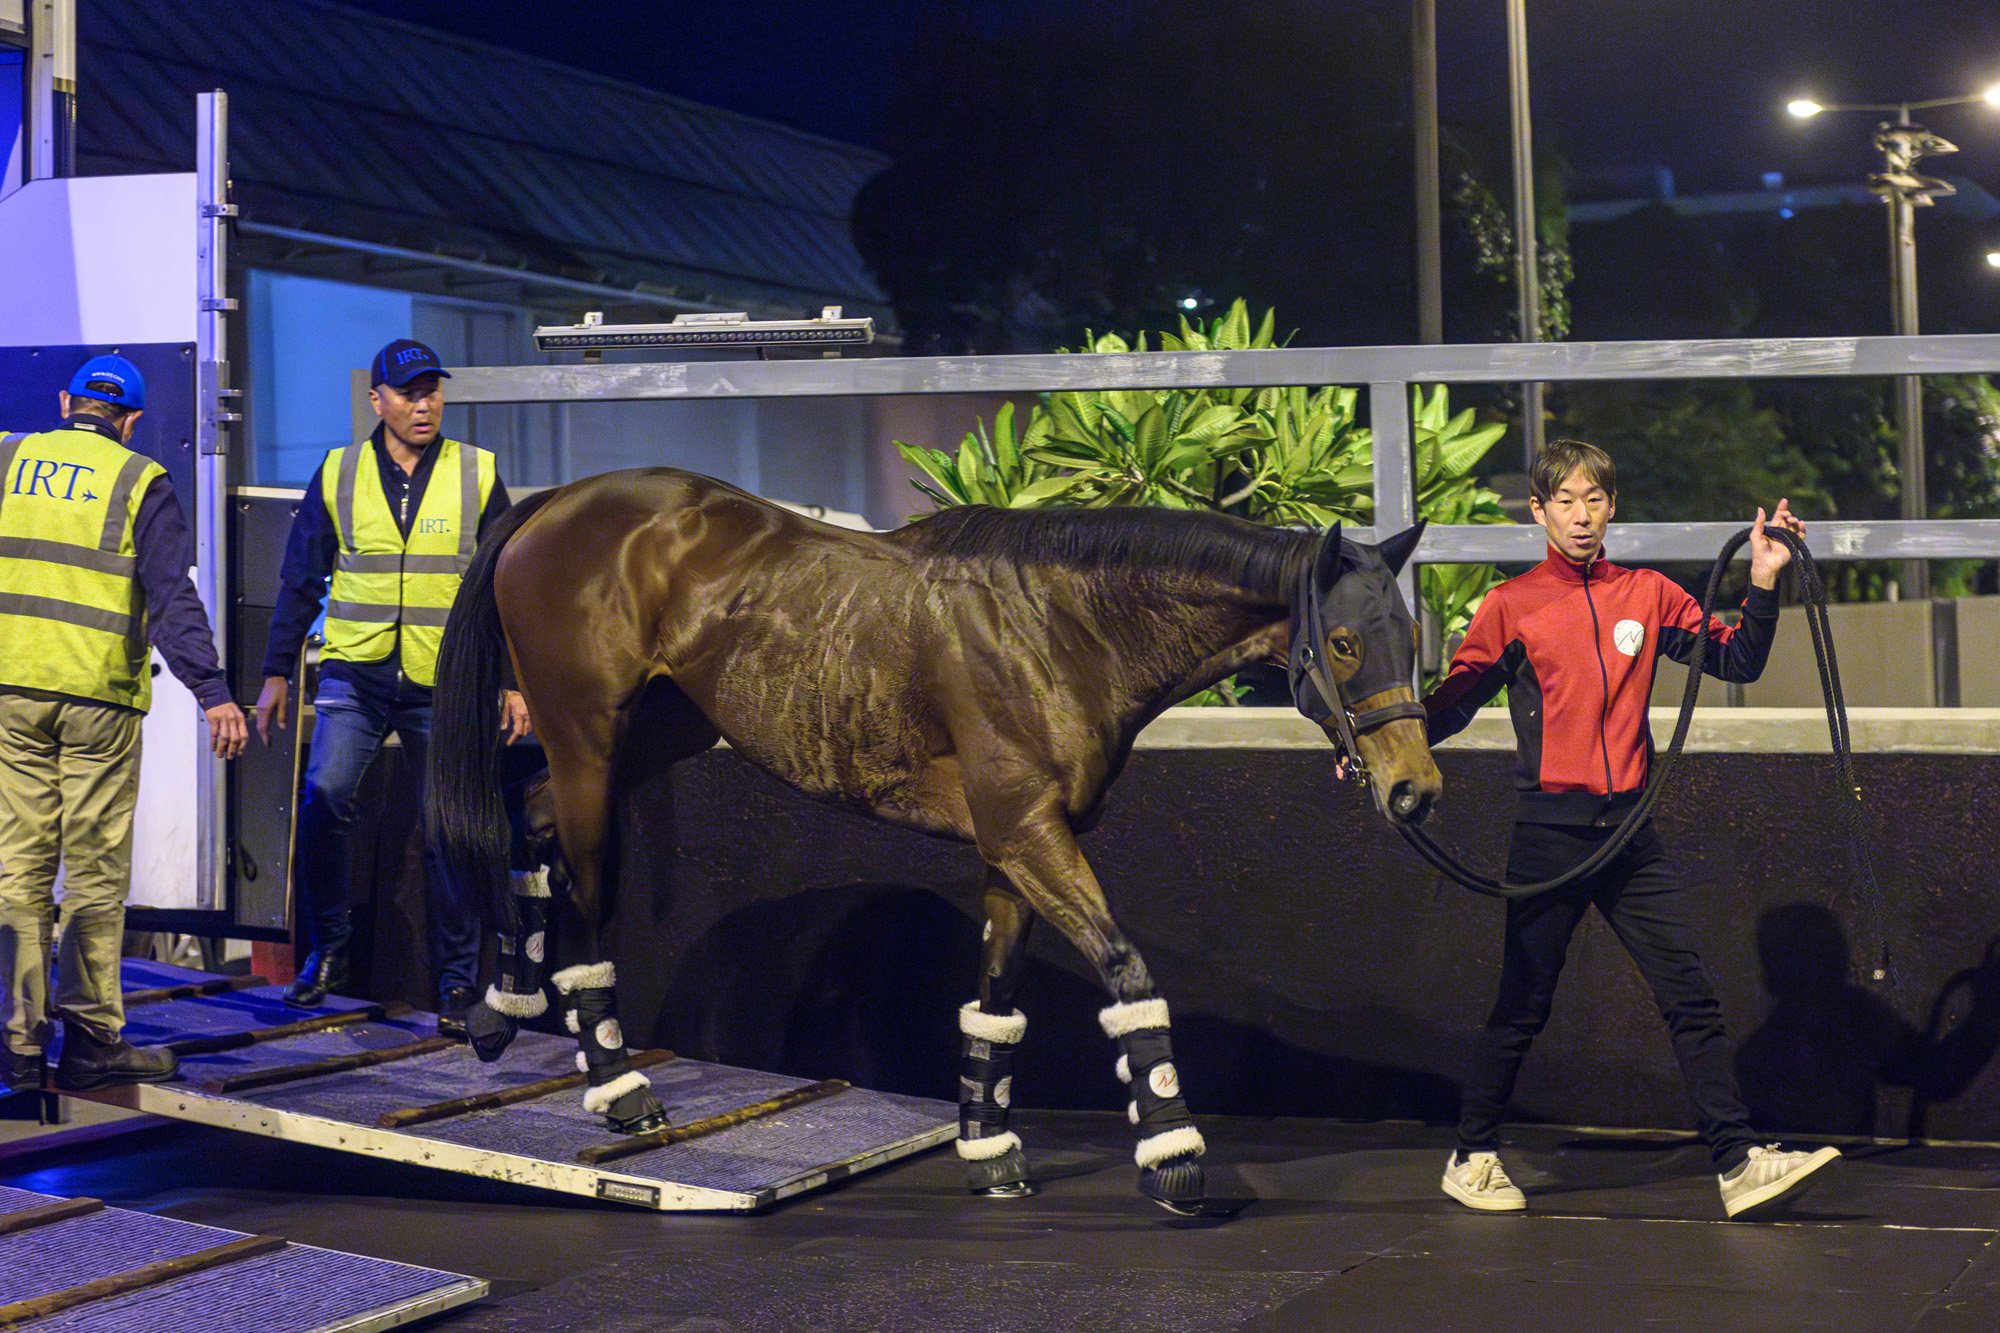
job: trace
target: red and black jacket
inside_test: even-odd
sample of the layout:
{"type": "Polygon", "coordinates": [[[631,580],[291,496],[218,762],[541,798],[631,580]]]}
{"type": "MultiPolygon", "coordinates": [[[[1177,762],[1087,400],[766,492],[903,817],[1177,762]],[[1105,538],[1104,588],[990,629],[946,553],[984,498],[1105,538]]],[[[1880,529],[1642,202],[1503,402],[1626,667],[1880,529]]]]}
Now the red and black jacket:
{"type": "MultiPolygon", "coordinates": [[[[1614,824],[1646,784],[1653,749],[1647,711],[1659,653],[1688,663],[1700,623],[1700,606],[1685,590],[1655,571],[1619,567],[1598,556],[1586,565],[1576,565],[1551,548],[1542,565],[1491,590],[1479,608],[1443,682],[1424,700],[1432,744],[1462,729],[1504,685],[1518,743],[1519,822],[1559,824],[1614,824]]],[[[1703,670],[1733,683],[1756,680],[1764,668],[1778,619],[1778,593],[1751,586],[1737,627],[1713,622],[1703,670]]]]}

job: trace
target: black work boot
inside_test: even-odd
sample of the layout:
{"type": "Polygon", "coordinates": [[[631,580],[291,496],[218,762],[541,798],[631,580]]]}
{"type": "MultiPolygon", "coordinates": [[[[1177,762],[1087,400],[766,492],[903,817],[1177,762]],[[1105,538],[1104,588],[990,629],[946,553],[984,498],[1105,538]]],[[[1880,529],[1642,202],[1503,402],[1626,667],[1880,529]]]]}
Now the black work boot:
{"type": "Polygon", "coordinates": [[[467,1018],[477,999],[475,991],[470,987],[446,987],[441,996],[436,1030],[439,1036],[463,1040],[467,1039],[467,1018]]]}
{"type": "Polygon", "coordinates": [[[80,1091],[103,1087],[162,1082],[173,1078],[179,1071],[179,1061],[173,1052],[157,1047],[135,1047],[121,1038],[101,1044],[75,1023],[66,1024],[62,1054],[55,1072],[55,1084],[60,1089],[80,1091]]]}
{"type": "Polygon", "coordinates": [[[348,983],[347,957],[344,950],[316,950],[307,960],[296,977],[283,993],[284,1003],[304,1010],[320,1008],[329,994],[336,993],[348,983]]]}
{"type": "Polygon", "coordinates": [[[0,1044],[0,1084],[15,1092],[40,1089],[45,1086],[47,1071],[45,1054],[39,1051],[16,1052],[0,1044]]]}

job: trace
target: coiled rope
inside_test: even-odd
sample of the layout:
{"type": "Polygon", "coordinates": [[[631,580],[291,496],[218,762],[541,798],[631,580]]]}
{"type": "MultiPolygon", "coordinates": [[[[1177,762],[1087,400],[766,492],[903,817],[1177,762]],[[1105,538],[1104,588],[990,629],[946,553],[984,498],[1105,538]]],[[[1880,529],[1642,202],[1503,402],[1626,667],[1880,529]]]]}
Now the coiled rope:
{"type": "MultiPolygon", "coordinates": [[[[1886,983],[1889,976],[1889,946],[1880,924],[1881,894],[1867,850],[1861,790],[1854,768],[1846,711],[1827,611],[1826,589],[1805,542],[1783,528],[1767,525],[1765,533],[1793,551],[1800,598],[1812,638],[1829,731],[1830,745],[1842,789],[1836,799],[1848,831],[1848,854],[1865,931],[1864,950],[1877,956],[1870,980],[1886,983]]],[[[1508,899],[1526,898],[1549,892],[1591,875],[1623,851],[1648,818],[1683,749],[1699,693],[1719,590],[1730,561],[1752,535],[1747,526],[1724,543],[1713,567],[1701,607],[1701,617],[1676,725],[1666,752],[1657,756],[1647,786],[1611,837],[1590,856],[1560,876],[1540,882],[1516,883],[1484,875],[1467,867],[1415,825],[1399,822],[1394,826],[1425,861],[1462,886],[1482,894],[1508,899]]]]}

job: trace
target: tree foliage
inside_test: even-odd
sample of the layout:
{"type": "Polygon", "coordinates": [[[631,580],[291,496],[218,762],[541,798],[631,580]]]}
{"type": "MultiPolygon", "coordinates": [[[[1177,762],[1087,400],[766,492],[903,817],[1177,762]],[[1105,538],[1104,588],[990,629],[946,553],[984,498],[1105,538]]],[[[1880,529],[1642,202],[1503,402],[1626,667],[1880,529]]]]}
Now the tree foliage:
{"type": "MultiPolygon", "coordinates": [[[[1785,495],[1805,518],[1890,519],[1900,516],[1902,435],[1892,416],[1893,380],[1816,377],[1747,381],[1571,384],[1552,396],[1560,428],[1610,448],[1621,469],[1620,519],[1734,520],[1785,495]]],[[[1577,244],[1576,336],[1592,339],[1841,336],[1890,331],[1880,208],[1860,205],[1802,210],[1797,214],[1687,215],[1662,202],[1588,229],[1577,244]]],[[[1925,379],[1926,496],[1934,518],[2000,515],[2000,398],[1986,376],[1932,376],[1925,379]]],[[[1893,561],[1843,561],[1826,565],[1830,595],[1847,600],[1879,599],[1899,572],[1893,561]]],[[[1978,238],[1941,216],[1919,231],[1932,242],[1923,259],[1933,269],[1966,266],[1978,238]]],[[[1946,327],[1976,328],[1992,293],[1961,283],[1938,291],[1933,314],[1946,327]]],[[[1933,585],[1942,596],[1972,591],[1992,575],[1989,561],[1933,562],[1933,585]]]]}
{"type": "MultiPolygon", "coordinates": [[[[897,442],[904,457],[924,475],[912,483],[938,507],[975,503],[1017,508],[1143,505],[1225,512],[1271,524],[1323,527],[1338,523],[1370,524],[1373,517],[1373,432],[1356,421],[1357,390],[1333,386],[1080,391],[1046,394],[1022,421],[1011,403],[999,407],[991,424],[977,422],[953,453],[897,442]]],[[[1451,413],[1445,385],[1427,395],[1419,385],[1412,396],[1413,475],[1418,515],[1436,523],[1467,524],[1509,521],[1496,493],[1482,486],[1474,470],[1505,430],[1500,423],[1479,424],[1472,408],[1451,413]]],[[[1489,565],[1422,566],[1420,599],[1446,635],[1460,632],[1498,575],[1489,565]]],[[[1224,316],[1201,328],[1182,318],[1177,331],[1153,339],[1160,351],[1272,348],[1275,314],[1269,310],[1253,328],[1246,303],[1238,299],[1224,316]]],[[[1146,334],[1129,339],[1111,333],[1094,338],[1088,350],[1102,355],[1147,350],[1146,334]]]]}

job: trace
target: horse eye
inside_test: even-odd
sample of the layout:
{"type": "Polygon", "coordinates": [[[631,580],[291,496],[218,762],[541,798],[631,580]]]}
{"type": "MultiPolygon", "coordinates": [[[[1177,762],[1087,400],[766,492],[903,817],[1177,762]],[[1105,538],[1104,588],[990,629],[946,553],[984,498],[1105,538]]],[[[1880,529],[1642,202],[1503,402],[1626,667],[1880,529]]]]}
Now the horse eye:
{"type": "Polygon", "coordinates": [[[1331,639],[1330,645],[1336,654],[1345,658],[1352,658],[1358,656],[1358,646],[1355,640],[1346,636],[1336,636],[1331,639]]]}

